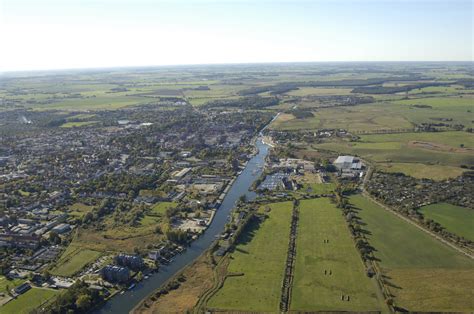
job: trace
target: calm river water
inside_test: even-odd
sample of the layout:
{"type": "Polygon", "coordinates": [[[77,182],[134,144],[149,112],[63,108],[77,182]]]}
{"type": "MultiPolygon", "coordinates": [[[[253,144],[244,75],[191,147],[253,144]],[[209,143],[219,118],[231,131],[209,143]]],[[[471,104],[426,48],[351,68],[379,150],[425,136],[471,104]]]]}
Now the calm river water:
{"type": "Polygon", "coordinates": [[[263,143],[260,137],[256,142],[258,153],[250,159],[246,167],[233,183],[216,213],[214,218],[211,224],[203,235],[192,243],[185,252],[174,257],[173,261],[168,265],[161,266],[159,272],[151,275],[149,279],[141,282],[132,290],[115,296],[110,300],[100,309],[94,313],[128,313],[143,299],[184,267],[192,262],[209,247],[215,239],[215,236],[219,234],[223,231],[225,225],[228,220],[228,216],[240,196],[245,194],[248,200],[252,200],[256,197],[255,193],[249,190],[254,181],[261,175],[265,158],[268,153],[269,146],[263,143]]]}

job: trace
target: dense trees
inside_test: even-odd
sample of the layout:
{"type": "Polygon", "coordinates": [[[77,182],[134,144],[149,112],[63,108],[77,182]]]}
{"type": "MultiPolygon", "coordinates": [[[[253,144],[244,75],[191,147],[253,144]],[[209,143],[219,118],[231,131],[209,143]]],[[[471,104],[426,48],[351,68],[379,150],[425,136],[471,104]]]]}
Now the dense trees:
{"type": "Polygon", "coordinates": [[[55,314],[64,313],[86,313],[90,311],[93,307],[101,303],[104,299],[104,295],[102,291],[96,290],[89,288],[87,284],[79,280],[73,285],[63,293],[59,294],[56,300],[46,308],[44,312],[49,313],[55,314]]]}
{"type": "Polygon", "coordinates": [[[252,97],[246,97],[235,99],[226,99],[214,100],[206,103],[205,107],[234,107],[244,109],[261,109],[267,107],[278,105],[279,101],[276,97],[264,97],[254,96],[252,97]]]}

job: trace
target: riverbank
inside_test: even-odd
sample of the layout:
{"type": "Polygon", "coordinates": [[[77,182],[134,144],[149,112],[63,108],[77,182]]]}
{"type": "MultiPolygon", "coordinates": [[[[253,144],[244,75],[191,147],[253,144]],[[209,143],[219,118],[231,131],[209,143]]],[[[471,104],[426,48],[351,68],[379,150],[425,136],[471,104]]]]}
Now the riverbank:
{"type": "Polygon", "coordinates": [[[139,283],[134,289],[115,296],[102,308],[94,313],[127,313],[131,310],[145,298],[159,288],[179,272],[185,267],[193,262],[212,245],[217,235],[221,234],[228,220],[228,216],[238,200],[244,194],[248,200],[252,200],[258,195],[249,189],[253,183],[260,175],[264,168],[258,167],[263,164],[268,153],[269,146],[263,143],[261,137],[257,137],[255,141],[256,154],[249,160],[241,173],[229,184],[229,188],[221,204],[214,214],[213,218],[205,232],[201,236],[191,243],[187,250],[174,258],[172,264],[160,266],[160,271],[154,274],[147,280],[139,283]]]}

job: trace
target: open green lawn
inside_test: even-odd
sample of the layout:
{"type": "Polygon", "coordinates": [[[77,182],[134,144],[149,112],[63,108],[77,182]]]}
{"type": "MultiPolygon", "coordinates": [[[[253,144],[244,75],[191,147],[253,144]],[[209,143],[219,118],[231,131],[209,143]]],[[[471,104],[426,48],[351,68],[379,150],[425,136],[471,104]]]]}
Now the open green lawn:
{"type": "Polygon", "coordinates": [[[289,239],[292,206],[292,202],[283,202],[269,205],[271,209],[269,216],[260,226],[253,224],[242,235],[240,241],[232,255],[232,259],[228,268],[228,273],[243,273],[243,276],[227,277],[222,288],[209,300],[208,307],[229,310],[253,312],[277,312],[279,308],[279,303],[289,239]]]}
{"type": "Polygon", "coordinates": [[[292,293],[291,310],[298,311],[368,311],[380,309],[375,293],[375,287],[365,273],[365,268],[359,255],[356,250],[340,209],[336,208],[329,198],[320,198],[300,201],[300,217],[298,230],[295,275],[292,293]],[[350,296],[350,301],[341,301],[341,295],[350,296]],[[324,243],[324,239],[330,242],[324,243]],[[324,273],[325,269],[328,273],[324,273]]]}
{"type": "Polygon", "coordinates": [[[474,112],[471,107],[474,102],[474,98],[468,96],[460,97],[431,97],[403,100],[397,99],[398,95],[377,95],[377,102],[373,103],[354,106],[342,106],[326,108],[318,108],[319,104],[315,102],[311,103],[305,102],[299,107],[313,108],[314,117],[303,119],[288,119],[282,120],[284,116],[280,117],[272,123],[271,128],[285,130],[336,128],[347,129],[352,132],[368,132],[379,130],[413,129],[415,125],[422,123],[439,123],[446,119],[448,124],[462,124],[468,127],[474,127],[474,112]],[[420,108],[419,105],[430,106],[420,108]]]}
{"type": "Polygon", "coordinates": [[[453,119],[450,123],[455,123],[462,124],[468,127],[473,127],[474,113],[472,109],[472,105],[474,102],[474,98],[468,94],[462,97],[458,96],[454,97],[428,97],[404,100],[398,100],[387,103],[388,109],[394,113],[405,116],[410,121],[414,123],[429,122],[436,122],[436,119],[445,118],[453,119]],[[416,105],[424,105],[431,106],[431,108],[421,108],[413,107],[416,105]]]}
{"type": "Polygon", "coordinates": [[[317,95],[321,96],[322,95],[350,95],[352,90],[352,88],[337,88],[309,87],[299,87],[299,88],[286,93],[287,95],[296,96],[300,96],[317,95]]]}
{"type": "Polygon", "coordinates": [[[419,209],[425,217],[433,220],[439,223],[449,231],[470,240],[474,241],[474,209],[467,208],[444,203],[438,203],[424,206],[419,209]]]}
{"type": "Polygon", "coordinates": [[[69,207],[69,215],[76,217],[81,218],[86,214],[91,211],[94,207],[94,206],[82,204],[83,203],[75,203],[69,207]]]}
{"type": "Polygon", "coordinates": [[[410,224],[383,209],[361,195],[350,196],[350,203],[359,209],[358,215],[366,225],[364,227],[369,233],[368,238],[370,243],[376,250],[375,255],[379,262],[395,301],[396,305],[411,311],[474,311],[474,306],[472,302],[472,283],[474,279],[474,262],[410,224]]]}
{"type": "Polygon", "coordinates": [[[24,191],[20,189],[18,192],[23,196],[26,197],[30,196],[31,193],[27,191],[24,191]]]}
{"type": "Polygon", "coordinates": [[[435,180],[439,181],[457,177],[461,175],[465,170],[459,167],[436,165],[430,165],[419,163],[381,163],[378,165],[382,171],[392,173],[403,173],[412,177],[421,179],[422,178],[426,178],[435,180]]]}
{"type": "Polygon", "coordinates": [[[70,116],[67,118],[66,119],[67,121],[76,120],[84,121],[85,120],[89,120],[95,117],[97,115],[93,114],[76,114],[72,116],[70,116]]]}
{"type": "Polygon", "coordinates": [[[64,276],[72,276],[78,272],[88,264],[96,260],[101,254],[100,252],[84,248],[71,244],[61,256],[58,261],[55,267],[51,270],[51,274],[55,275],[64,276]]]}
{"type": "Polygon", "coordinates": [[[36,309],[48,301],[57,296],[60,292],[56,290],[48,289],[33,288],[21,295],[16,299],[9,302],[0,308],[0,313],[7,314],[26,314],[36,309]]]}
{"type": "Polygon", "coordinates": [[[67,122],[61,125],[62,128],[66,128],[79,127],[92,125],[98,123],[98,121],[77,121],[75,122],[67,122]]]}
{"type": "Polygon", "coordinates": [[[366,143],[383,143],[387,142],[394,143],[406,143],[410,141],[419,141],[437,143],[447,145],[455,149],[460,148],[461,143],[466,148],[474,148],[474,134],[460,131],[459,132],[453,131],[448,132],[424,132],[410,133],[388,134],[361,135],[361,142],[366,143]]]}
{"type": "Polygon", "coordinates": [[[24,282],[26,281],[22,279],[16,279],[8,280],[5,276],[1,275],[0,278],[0,293],[7,293],[7,285],[9,289],[12,289],[18,286],[24,282]]]}
{"type": "Polygon", "coordinates": [[[304,183],[302,189],[300,190],[310,194],[327,194],[334,193],[334,190],[336,186],[334,183],[304,183]]]}
{"type": "Polygon", "coordinates": [[[365,105],[322,108],[318,109],[313,113],[314,117],[303,119],[289,119],[284,116],[280,117],[272,123],[271,127],[276,129],[287,130],[335,128],[342,128],[351,131],[367,131],[383,129],[388,129],[411,128],[412,125],[407,118],[401,115],[388,115],[386,112],[390,110],[384,105],[379,103],[377,104],[369,104],[365,105]],[[285,121],[281,120],[285,118],[285,121]]]}
{"type": "Polygon", "coordinates": [[[335,142],[329,142],[315,145],[316,148],[328,150],[346,154],[358,155],[362,157],[376,162],[417,163],[438,163],[442,165],[452,166],[469,165],[474,163],[474,135],[467,132],[453,132],[439,132],[390,134],[372,135],[362,135],[358,142],[341,141],[335,142]]]}
{"type": "Polygon", "coordinates": [[[123,95],[116,94],[112,95],[85,98],[69,99],[57,102],[49,103],[51,104],[32,105],[31,107],[36,110],[49,110],[54,109],[68,111],[93,110],[99,110],[116,109],[128,106],[135,105],[142,103],[150,102],[150,100],[146,98],[142,97],[130,97],[123,95]]]}
{"type": "Polygon", "coordinates": [[[174,208],[178,205],[177,204],[176,202],[160,202],[155,204],[154,204],[152,208],[151,209],[151,214],[161,216],[165,214],[167,209],[170,208],[174,208]]]}
{"type": "Polygon", "coordinates": [[[383,267],[423,267],[427,268],[446,267],[455,267],[459,268],[474,267],[474,263],[462,255],[458,254],[452,249],[436,240],[429,235],[420,230],[381,208],[376,204],[360,195],[357,195],[350,198],[350,203],[357,208],[362,209],[359,214],[362,219],[367,225],[367,229],[372,233],[369,237],[369,241],[377,250],[376,255],[381,261],[383,267]]]}

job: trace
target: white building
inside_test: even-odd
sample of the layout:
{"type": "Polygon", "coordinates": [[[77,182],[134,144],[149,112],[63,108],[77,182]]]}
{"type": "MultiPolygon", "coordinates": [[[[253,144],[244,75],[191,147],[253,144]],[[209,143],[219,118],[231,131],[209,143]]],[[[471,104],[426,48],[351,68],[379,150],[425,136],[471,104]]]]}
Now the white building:
{"type": "Polygon", "coordinates": [[[361,170],[362,168],[362,164],[356,157],[352,156],[338,156],[338,157],[334,162],[334,166],[338,169],[343,171],[352,170],[361,170]]]}

